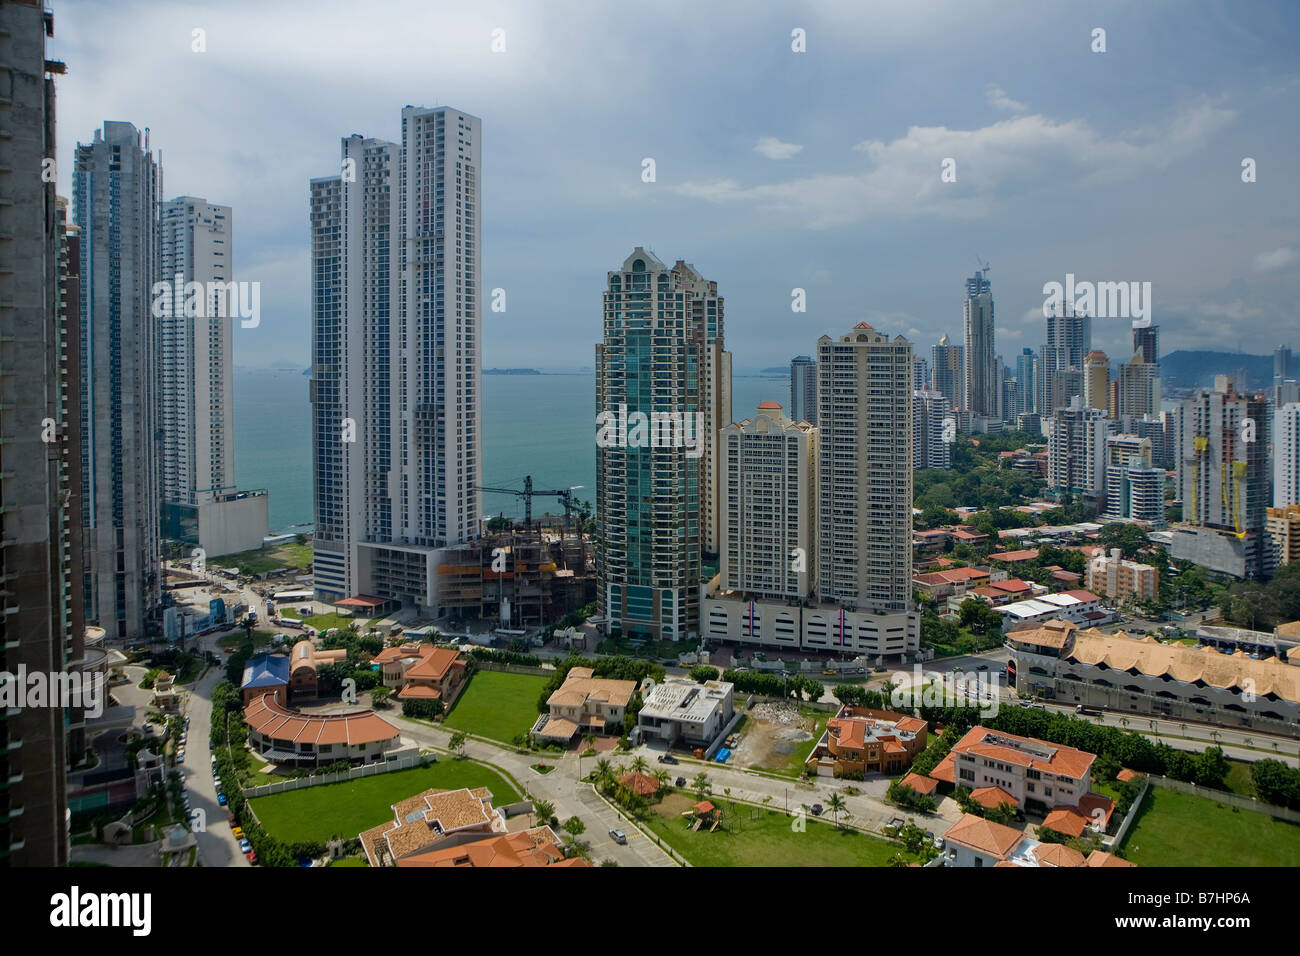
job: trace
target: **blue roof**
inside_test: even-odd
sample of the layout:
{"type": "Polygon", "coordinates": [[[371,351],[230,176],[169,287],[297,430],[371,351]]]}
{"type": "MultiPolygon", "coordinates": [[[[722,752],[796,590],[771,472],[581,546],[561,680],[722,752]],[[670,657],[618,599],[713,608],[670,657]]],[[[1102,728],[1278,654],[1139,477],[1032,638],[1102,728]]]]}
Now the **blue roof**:
{"type": "Polygon", "coordinates": [[[289,658],[282,655],[273,655],[264,653],[249,659],[244,669],[241,689],[287,685],[289,680],[289,658]]]}

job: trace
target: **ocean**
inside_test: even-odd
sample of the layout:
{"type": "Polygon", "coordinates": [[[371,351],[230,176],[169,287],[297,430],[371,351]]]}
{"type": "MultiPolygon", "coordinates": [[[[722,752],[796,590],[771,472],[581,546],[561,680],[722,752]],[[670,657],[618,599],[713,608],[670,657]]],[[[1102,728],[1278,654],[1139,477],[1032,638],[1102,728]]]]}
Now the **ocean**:
{"type": "MultiPolygon", "coordinates": [[[[532,475],[535,489],[554,490],[583,486],[574,493],[579,500],[595,502],[595,399],[592,373],[579,374],[483,375],[483,485],[491,487],[522,488],[524,475],[532,475]]],[[[308,378],[299,370],[256,370],[241,368],[234,373],[234,391],[236,480],[240,489],[268,489],[271,531],[300,530],[314,521],[308,378]]],[[[733,377],[733,418],[750,417],[760,401],[773,400],[789,405],[789,377],[752,374],[733,377]]],[[[484,493],[484,514],[523,517],[523,502],[515,495],[484,493]]],[[[553,497],[534,499],[534,513],[560,512],[553,497]]]]}

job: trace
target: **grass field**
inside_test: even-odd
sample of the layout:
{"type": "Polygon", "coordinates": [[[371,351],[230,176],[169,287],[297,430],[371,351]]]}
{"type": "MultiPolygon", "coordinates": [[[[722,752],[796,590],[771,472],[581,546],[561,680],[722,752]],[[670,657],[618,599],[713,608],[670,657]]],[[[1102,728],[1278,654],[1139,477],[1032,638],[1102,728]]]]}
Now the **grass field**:
{"type": "Polygon", "coordinates": [[[1221,808],[1211,799],[1153,786],[1149,791],[1137,818],[1123,843],[1127,859],[1139,866],[1209,867],[1214,866],[1300,866],[1300,825],[1280,821],[1260,812],[1235,809],[1225,804],[1221,808]]]}
{"type": "Polygon", "coordinates": [[[694,796],[678,793],[669,796],[646,813],[643,822],[666,843],[694,866],[883,866],[904,847],[852,830],[837,830],[833,824],[808,819],[804,833],[792,831],[793,820],[781,810],[772,810],[710,798],[732,822],[730,832],[721,826],[715,832],[690,831],[680,812],[694,802],[694,796]]]}
{"type": "MultiPolygon", "coordinates": [[[[356,618],[338,613],[332,612],[330,613],[316,615],[303,619],[303,623],[315,629],[319,632],[331,628],[338,628],[347,629],[352,623],[357,623],[360,629],[362,623],[356,618]]],[[[291,610],[288,616],[295,616],[291,610]]]]}
{"type": "Polygon", "coordinates": [[[313,560],[313,550],[310,544],[300,544],[295,541],[271,547],[208,558],[210,563],[214,563],[221,567],[235,567],[245,574],[258,574],[284,568],[292,568],[305,569],[313,560]]]}
{"type": "Polygon", "coordinates": [[[543,676],[480,670],[473,674],[468,685],[462,692],[443,722],[446,726],[502,742],[511,742],[516,735],[528,732],[538,718],[537,701],[546,682],[543,676]]]}
{"type": "Polygon", "coordinates": [[[498,807],[524,799],[517,789],[493,769],[465,760],[443,759],[428,767],[386,773],[353,781],[301,789],[252,799],[250,803],[255,813],[269,833],[285,842],[326,841],[337,834],[350,839],[363,830],[392,819],[391,805],[429,788],[452,789],[486,787],[493,793],[493,804],[498,807]]]}

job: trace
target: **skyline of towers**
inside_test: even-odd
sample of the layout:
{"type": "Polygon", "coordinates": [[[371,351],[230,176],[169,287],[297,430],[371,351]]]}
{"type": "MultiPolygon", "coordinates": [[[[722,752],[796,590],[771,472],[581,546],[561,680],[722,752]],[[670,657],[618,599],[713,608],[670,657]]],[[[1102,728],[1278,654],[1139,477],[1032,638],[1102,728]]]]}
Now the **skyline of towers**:
{"type": "Polygon", "coordinates": [[[481,120],[454,107],[404,107],[401,144],[354,134],[342,139],[340,173],[311,180],[312,427],[316,506],[315,587],[318,594],[351,597],[364,592],[436,609],[438,549],[478,536],[481,517],[481,120]]]}
{"type": "Polygon", "coordinates": [[[950,410],[962,409],[965,397],[965,363],[963,346],[950,344],[946,332],[932,348],[932,364],[931,369],[932,389],[941,393],[946,399],[950,410]]]}
{"type": "Polygon", "coordinates": [[[156,264],[157,206],[162,190],[162,169],[149,149],[148,136],[129,123],[108,121],[89,144],[77,144],[73,177],[74,210],[81,246],[81,360],[84,546],[87,556],[86,614],[118,640],[142,640],[161,605],[158,360],[158,329],[151,310],[156,264]]]}

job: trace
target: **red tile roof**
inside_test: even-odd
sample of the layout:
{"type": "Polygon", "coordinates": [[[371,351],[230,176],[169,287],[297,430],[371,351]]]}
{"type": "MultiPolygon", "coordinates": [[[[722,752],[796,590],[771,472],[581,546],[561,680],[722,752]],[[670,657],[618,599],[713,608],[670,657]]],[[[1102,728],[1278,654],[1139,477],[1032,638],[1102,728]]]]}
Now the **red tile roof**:
{"type": "Polygon", "coordinates": [[[996,809],[1003,804],[1018,805],[1015,797],[1001,788],[993,786],[975,788],[971,793],[971,799],[987,809],[996,809]]]}
{"type": "Polygon", "coordinates": [[[919,794],[932,795],[937,791],[938,781],[928,776],[922,776],[914,772],[910,772],[898,781],[900,786],[908,786],[919,794]]]}

